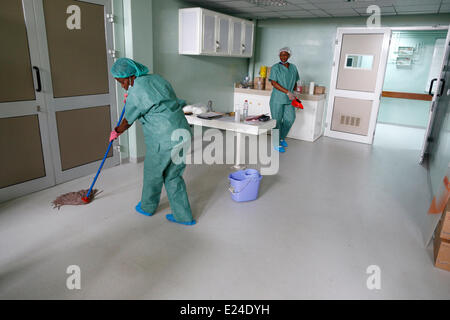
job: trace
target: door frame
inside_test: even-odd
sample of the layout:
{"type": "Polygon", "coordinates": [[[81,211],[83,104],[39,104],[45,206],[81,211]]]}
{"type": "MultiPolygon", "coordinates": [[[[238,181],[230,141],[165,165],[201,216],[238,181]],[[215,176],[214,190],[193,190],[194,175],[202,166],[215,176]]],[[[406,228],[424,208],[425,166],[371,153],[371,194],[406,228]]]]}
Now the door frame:
{"type": "MultiPolygon", "coordinates": [[[[13,185],[0,189],[0,203],[12,199],[34,192],[48,188],[55,185],[55,175],[53,163],[52,152],[49,135],[48,119],[45,110],[45,98],[44,93],[35,91],[35,100],[12,102],[7,102],[4,104],[11,104],[13,108],[2,108],[1,116],[10,117],[16,117],[34,115],[38,115],[39,127],[41,138],[41,142],[45,172],[45,176],[13,185]]],[[[35,66],[40,67],[41,63],[38,47],[37,30],[35,18],[34,4],[34,0],[22,0],[22,5],[27,33],[28,44],[31,67],[35,66]]],[[[33,77],[34,87],[36,91],[36,73],[31,69],[33,77]]],[[[41,78],[42,81],[42,68],[40,68],[41,78]]]]}
{"type": "Polygon", "coordinates": [[[349,28],[337,28],[335,43],[335,49],[333,57],[332,75],[331,79],[330,92],[328,100],[326,123],[324,135],[329,137],[368,144],[372,144],[375,132],[381,94],[387,63],[391,33],[390,28],[374,28],[353,27],[349,28]],[[381,51],[377,77],[374,93],[366,92],[360,92],[336,89],[337,78],[339,68],[343,34],[379,34],[384,33],[382,48],[381,51]],[[335,96],[368,100],[373,100],[369,124],[368,135],[366,136],[355,134],[336,131],[331,130],[331,126],[332,120],[335,96]]]}
{"type": "MultiPolygon", "coordinates": [[[[46,103],[48,108],[46,111],[48,117],[50,138],[52,149],[52,155],[54,163],[55,179],[57,184],[95,173],[103,159],[63,171],[61,164],[59,141],[57,132],[56,112],[68,110],[73,110],[91,107],[110,105],[111,128],[115,127],[118,118],[117,113],[116,86],[112,76],[108,75],[109,93],[105,94],[91,95],[63,98],[54,98],[51,76],[50,60],[49,56],[43,4],[43,0],[34,0],[35,10],[35,16],[37,28],[37,40],[39,43],[39,51],[42,69],[41,68],[42,85],[46,103]]],[[[112,12],[112,0],[79,0],[77,1],[101,5],[104,5],[104,20],[106,47],[107,67],[109,72],[114,62],[114,60],[109,51],[114,49],[113,25],[108,20],[106,15],[112,12]]],[[[115,166],[120,164],[120,155],[117,149],[118,142],[114,141],[113,156],[106,159],[104,166],[106,168],[115,166]]]]}

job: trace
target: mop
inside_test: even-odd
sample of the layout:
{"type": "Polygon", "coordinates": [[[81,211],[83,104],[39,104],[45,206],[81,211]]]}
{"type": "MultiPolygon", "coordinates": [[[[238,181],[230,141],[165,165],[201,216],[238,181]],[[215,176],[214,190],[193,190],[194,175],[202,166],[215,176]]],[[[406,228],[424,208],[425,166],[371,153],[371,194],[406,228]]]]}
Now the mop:
{"type": "MultiPolygon", "coordinates": [[[[57,208],[59,210],[61,206],[66,205],[82,205],[90,203],[99,193],[98,189],[92,189],[95,184],[103,166],[109,152],[114,141],[113,139],[109,144],[106,152],[94,179],[89,189],[86,189],[75,192],[70,192],[62,195],[58,197],[52,202],[53,208],[57,208]]],[[[125,104],[119,119],[117,126],[119,126],[123,118],[125,112],[126,104],[126,100],[124,100],[125,104]]]]}

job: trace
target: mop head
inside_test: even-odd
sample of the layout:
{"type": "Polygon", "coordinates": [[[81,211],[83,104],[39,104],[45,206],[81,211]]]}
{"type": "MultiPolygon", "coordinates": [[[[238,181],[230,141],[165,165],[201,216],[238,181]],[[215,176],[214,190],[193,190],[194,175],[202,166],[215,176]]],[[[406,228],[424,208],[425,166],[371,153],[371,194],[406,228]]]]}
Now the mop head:
{"type": "Polygon", "coordinates": [[[100,193],[97,189],[93,189],[90,194],[88,199],[86,196],[89,190],[87,189],[85,190],[81,190],[77,192],[70,192],[62,195],[58,197],[52,202],[53,206],[53,208],[57,208],[59,210],[61,206],[66,205],[82,205],[87,204],[93,200],[96,195],[100,193]]]}

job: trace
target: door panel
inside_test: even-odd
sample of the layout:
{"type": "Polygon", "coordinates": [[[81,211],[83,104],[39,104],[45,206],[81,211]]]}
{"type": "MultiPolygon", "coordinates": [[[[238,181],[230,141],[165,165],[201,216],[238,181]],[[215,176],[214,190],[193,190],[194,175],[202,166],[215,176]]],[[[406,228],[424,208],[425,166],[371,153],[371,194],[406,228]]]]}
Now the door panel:
{"type": "Polygon", "coordinates": [[[245,23],[244,40],[243,54],[247,56],[251,56],[252,55],[253,47],[252,45],[253,41],[253,24],[251,24],[245,23]]]}
{"type": "Polygon", "coordinates": [[[228,53],[229,51],[229,44],[230,24],[230,19],[228,18],[219,17],[219,49],[216,51],[219,53],[228,53]]]}
{"type": "Polygon", "coordinates": [[[0,102],[7,102],[35,100],[35,94],[29,48],[22,4],[21,0],[9,0],[2,2],[2,9],[0,12],[0,38],[4,46],[0,53],[1,68],[0,77],[0,102]]]}
{"type": "Polygon", "coordinates": [[[379,64],[384,34],[378,34],[370,35],[364,34],[343,34],[339,66],[337,84],[336,89],[357,91],[374,92],[376,84],[379,64]],[[370,69],[363,66],[353,68],[348,66],[347,62],[356,57],[373,57],[372,66],[370,69]]]}
{"type": "Polygon", "coordinates": [[[233,34],[232,53],[234,55],[239,55],[241,54],[242,36],[242,22],[240,21],[233,21],[233,34]]]}
{"type": "Polygon", "coordinates": [[[361,135],[368,136],[369,122],[373,101],[369,100],[347,98],[341,97],[336,97],[334,102],[333,117],[332,116],[331,130],[361,135]]]}
{"type": "MultiPolygon", "coordinates": [[[[109,133],[112,131],[110,119],[110,106],[101,106],[99,107],[78,109],[67,111],[62,111],[56,112],[56,120],[57,124],[61,158],[61,167],[63,171],[97,161],[102,159],[109,143],[109,133]]],[[[113,153],[111,149],[108,156],[112,157],[113,153]]]]}
{"type": "Polygon", "coordinates": [[[0,150],[8,150],[8,153],[3,155],[0,159],[0,167],[5,169],[0,170],[0,188],[4,188],[9,186],[44,177],[46,176],[43,152],[40,133],[39,120],[37,115],[29,115],[27,116],[0,118],[0,150]]]}
{"type": "Polygon", "coordinates": [[[43,4],[51,71],[54,98],[109,93],[108,74],[104,20],[104,9],[102,5],[70,0],[44,0],[43,4]],[[67,7],[74,4],[81,8],[81,29],[77,30],[67,29],[66,24],[67,14],[61,14],[66,12],[67,7]]]}
{"type": "Polygon", "coordinates": [[[216,23],[216,17],[213,15],[208,14],[204,14],[203,19],[204,26],[203,29],[203,52],[206,53],[214,53],[215,51],[215,45],[216,23]]]}
{"type": "Polygon", "coordinates": [[[390,29],[386,28],[369,29],[365,28],[338,28],[331,85],[325,132],[325,136],[364,143],[372,145],[385,71],[389,46],[390,29]]]}

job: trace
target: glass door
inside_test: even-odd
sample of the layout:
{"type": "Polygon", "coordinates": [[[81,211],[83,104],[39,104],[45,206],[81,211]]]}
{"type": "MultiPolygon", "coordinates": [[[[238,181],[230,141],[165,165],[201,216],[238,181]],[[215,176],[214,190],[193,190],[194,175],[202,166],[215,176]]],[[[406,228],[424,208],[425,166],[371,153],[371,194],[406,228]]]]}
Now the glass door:
{"type": "Polygon", "coordinates": [[[445,99],[447,92],[445,92],[445,77],[447,69],[447,60],[450,54],[450,30],[449,30],[445,41],[444,50],[444,54],[441,61],[439,71],[439,77],[432,80],[430,84],[429,93],[432,94],[433,87],[435,88],[432,100],[427,127],[425,135],[422,149],[419,161],[421,163],[423,162],[426,154],[427,154],[429,145],[432,138],[430,138],[435,120],[435,116],[437,111],[437,107],[440,99],[445,99]]]}

